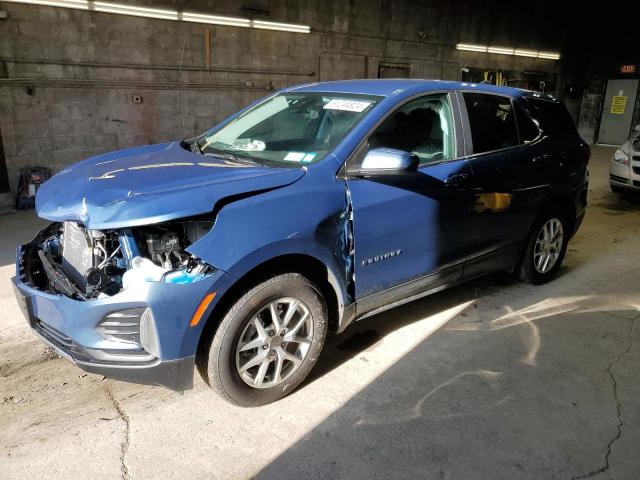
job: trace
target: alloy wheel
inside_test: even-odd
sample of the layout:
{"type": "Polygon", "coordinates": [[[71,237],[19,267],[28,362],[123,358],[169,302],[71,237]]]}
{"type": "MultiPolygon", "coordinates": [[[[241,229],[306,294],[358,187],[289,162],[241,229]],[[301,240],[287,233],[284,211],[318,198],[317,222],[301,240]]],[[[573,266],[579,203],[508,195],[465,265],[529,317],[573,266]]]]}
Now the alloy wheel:
{"type": "Polygon", "coordinates": [[[313,337],[313,320],[308,307],[299,299],[284,297],[270,302],[260,307],[257,314],[247,323],[240,336],[236,349],[236,368],[242,380],[251,387],[261,389],[274,387],[287,379],[300,367],[310,348],[313,337]]]}
{"type": "Polygon", "coordinates": [[[542,274],[549,272],[555,265],[560,255],[563,244],[563,229],[562,222],[557,218],[551,218],[542,226],[536,239],[533,256],[533,261],[536,271],[542,274]]]}

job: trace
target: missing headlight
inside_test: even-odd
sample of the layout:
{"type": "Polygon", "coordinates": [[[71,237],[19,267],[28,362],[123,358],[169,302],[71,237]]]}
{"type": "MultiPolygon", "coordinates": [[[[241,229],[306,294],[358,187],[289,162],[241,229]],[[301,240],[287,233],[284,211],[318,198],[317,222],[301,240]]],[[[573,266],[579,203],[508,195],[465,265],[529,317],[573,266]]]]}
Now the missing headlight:
{"type": "Polygon", "coordinates": [[[77,223],[54,224],[41,232],[38,236],[25,250],[25,265],[32,266],[30,273],[33,283],[40,288],[82,300],[111,296],[140,281],[153,281],[180,284],[194,283],[215,272],[215,268],[194,257],[186,251],[187,247],[204,236],[212,227],[212,221],[185,219],[149,226],[118,230],[89,230],[77,223]]]}

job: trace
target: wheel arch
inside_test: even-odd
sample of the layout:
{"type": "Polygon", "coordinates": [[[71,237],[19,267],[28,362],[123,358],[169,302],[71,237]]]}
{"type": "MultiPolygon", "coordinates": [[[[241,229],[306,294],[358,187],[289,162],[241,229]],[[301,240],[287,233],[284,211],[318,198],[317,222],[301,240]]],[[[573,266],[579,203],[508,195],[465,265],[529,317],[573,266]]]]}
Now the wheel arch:
{"type": "Polygon", "coordinates": [[[563,212],[568,223],[568,230],[571,236],[573,232],[576,222],[577,209],[574,201],[568,193],[556,193],[556,194],[543,201],[534,220],[530,228],[530,232],[539,217],[546,212],[553,210],[560,210],[563,212]]]}
{"type": "Polygon", "coordinates": [[[517,268],[521,263],[525,254],[528,240],[532,234],[538,220],[547,212],[557,209],[561,210],[564,213],[569,224],[569,231],[573,233],[576,222],[576,216],[577,210],[575,204],[570,195],[560,192],[549,197],[541,202],[536,214],[531,221],[520,253],[515,268],[517,268]]]}
{"type": "Polygon", "coordinates": [[[319,259],[311,255],[299,253],[288,253],[271,258],[255,266],[242,275],[227,289],[208,315],[199,339],[196,355],[197,360],[206,357],[208,346],[225,314],[242,295],[253,286],[271,277],[285,273],[300,273],[309,279],[318,287],[324,298],[327,306],[329,327],[332,331],[338,331],[340,325],[344,303],[344,299],[339,280],[331,269],[319,259]]]}

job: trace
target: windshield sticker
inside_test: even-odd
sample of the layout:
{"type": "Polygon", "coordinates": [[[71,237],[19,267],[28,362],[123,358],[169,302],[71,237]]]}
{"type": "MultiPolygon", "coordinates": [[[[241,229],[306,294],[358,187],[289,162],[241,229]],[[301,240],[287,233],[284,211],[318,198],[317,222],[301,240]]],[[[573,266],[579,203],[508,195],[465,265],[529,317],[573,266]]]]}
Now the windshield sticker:
{"type": "Polygon", "coordinates": [[[253,140],[244,138],[246,139],[237,139],[228,150],[249,151],[264,151],[266,148],[266,143],[260,140],[253,140]]]}
{"type": "Polygon", "coordinates": [[[371,101],[352,100],[346,99],[332,99],[322,108],[332,110],[337,110],[355,112],[359,113],[364,111],[367,107],[371,105],[371,101]]]}
{"type": "Polygon", "coordinates": [[[306,153],[301,161],[304,162],[310,162],[315,158],[316,154],[317,153],[306,153]]]}
{"type": "Polygon", "coordinates": [[[303,152],[289,152],[284,158],[283,160],[285,161],[300,162],[302,161],[306,154],[303,152]]]}

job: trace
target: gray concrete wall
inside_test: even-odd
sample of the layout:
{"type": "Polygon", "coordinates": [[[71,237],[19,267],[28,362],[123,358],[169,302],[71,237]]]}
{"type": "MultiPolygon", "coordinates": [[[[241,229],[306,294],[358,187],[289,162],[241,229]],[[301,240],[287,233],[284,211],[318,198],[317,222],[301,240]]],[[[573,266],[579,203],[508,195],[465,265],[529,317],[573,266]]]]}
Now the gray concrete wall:
{"type": "MultiPolygon", "coordinates": [[[[479,43],[558,51],[562,40],[556,33],[563,30],[561,17],[549,18],[543,8],[533,9],[524,17],[516,3],[479,8],[473,1],[460,2],[401,0],[303,0],[298,2],[260,1],[247,2],[167,1],[165,5],[186,10],[237,16],[257,15],[263,19],[309,24],[313,33],[301,34],[176,22],[50,7],[2,3],[8,19],[0,20],[0,126],[12,188],[14,192],[19,167],[44,164],[55,172],[80,159],[109,150],[188,137],[208,129],[229,114],[274,89],[305,82],[351,78],[377,77],[380,62],[409,64],[411,77],[458,79],[462,65],[487,69],[529,70],[558,73],[561,62],[456,51],[455,42],[479,43]],[[133,103],[136,94],[142,97],[142,103],[133,103]]],[[[158,6],[158,2],[129,2],[158,6]]]]}

